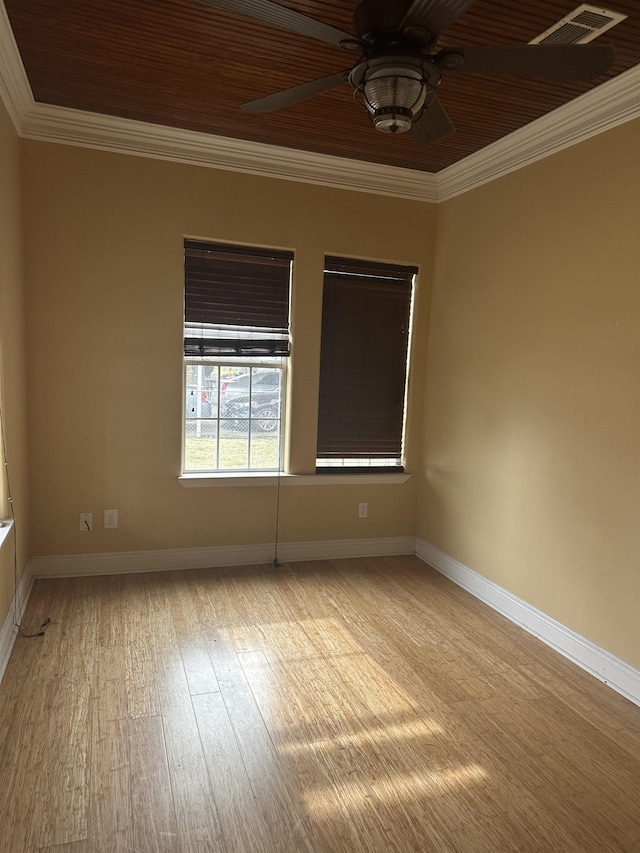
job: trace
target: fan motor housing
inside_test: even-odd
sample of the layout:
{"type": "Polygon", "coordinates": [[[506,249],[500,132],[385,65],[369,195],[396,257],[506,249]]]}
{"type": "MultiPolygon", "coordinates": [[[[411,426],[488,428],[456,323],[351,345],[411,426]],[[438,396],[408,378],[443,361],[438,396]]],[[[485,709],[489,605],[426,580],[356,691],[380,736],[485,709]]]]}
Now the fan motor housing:
{"type": "Polygon", "coordinates": [[[370,40],[378,38],[386,33],[399,33],[401,24],[408,10],[412,4],[412,0],[363,0],[356,9],[354,15],[354,30],[360,38],[370,40]]]}

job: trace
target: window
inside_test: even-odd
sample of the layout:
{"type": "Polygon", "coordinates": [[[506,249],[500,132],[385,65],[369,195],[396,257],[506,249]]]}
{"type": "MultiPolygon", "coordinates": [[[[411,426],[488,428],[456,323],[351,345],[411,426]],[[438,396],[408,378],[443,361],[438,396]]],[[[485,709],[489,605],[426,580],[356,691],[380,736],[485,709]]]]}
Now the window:
{"type": "Polygon", "coordinates": [[[183,472],[208,472],[275,471],[281,467],[281,448],[284,372],[289,350],[289,299],[292,253],[280,251],[185,240],[185,412],[183,472]]]}
{"type": "Polygon", "coordinates": [[[417,268],[326,256],[324,277],[317,459],[317,470],[342,471],[350,468],[393,471],[402,470],[402,448],[412,285],[417,268]]]}
{"type": "Polygon", "coordinates": [[[8,492],[7,484],[8,472],[6,453],[6,445],[4,431],[4,424],[2,408],[2,403],[0,400],[0,463],[1,467],[0,476],[0,520],[7,518],[9,514],[9,510],[12,509],[9,505],[7,492],[8,492]]]}

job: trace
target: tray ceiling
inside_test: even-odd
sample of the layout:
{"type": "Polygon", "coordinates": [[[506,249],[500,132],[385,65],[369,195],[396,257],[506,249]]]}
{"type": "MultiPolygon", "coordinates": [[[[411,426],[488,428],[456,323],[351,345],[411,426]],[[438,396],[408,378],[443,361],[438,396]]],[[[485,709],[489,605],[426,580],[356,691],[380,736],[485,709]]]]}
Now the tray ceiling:
{"type": "MultiPolygon", "coordinates": [[[[251,114],[239,110],[242,103],[351,66],[355,58],[338,48],[205,5],[199,0],[64,0],[5,0],[6,10],[36,102],[235,139],[431,173],[447,168],[621,73],[640,62],[640,6],[636,0],[617,0],[606,7],[629,16],[599,40],[614,45],[617,52],[615,63],[605,75],[590,83],[447,75],[438,93],[456,128],[455,136],[427,145],[417,145],[408,134],[390,137],[377,132],[347,85],[273,114],[251,114]]],[[[438,46],[527,43],[576,7],[576,1],[544,0],[534,3],[479,0],[442,36],[438,46]]],[[[355,2],[288,1],[282,4],[343,30],[351,31],[355,2]]]]}

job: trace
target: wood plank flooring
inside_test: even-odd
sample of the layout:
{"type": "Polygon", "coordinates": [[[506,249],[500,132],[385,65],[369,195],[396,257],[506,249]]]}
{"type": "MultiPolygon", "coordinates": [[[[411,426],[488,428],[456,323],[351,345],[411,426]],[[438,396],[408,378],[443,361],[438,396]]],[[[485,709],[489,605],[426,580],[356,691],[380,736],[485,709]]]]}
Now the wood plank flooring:
{"type": "Polygon", "coordinates": [[[357,853],[365,852],[478,853],[557,851],[564,853],[640,853],[640,710],[462,591],[413,556],[177,572],[36,581],[24,622],[36,626],[48,615],[53,619],[44,638],[17,640],[0,692],[0,852],[11,853],[357,853]]]}

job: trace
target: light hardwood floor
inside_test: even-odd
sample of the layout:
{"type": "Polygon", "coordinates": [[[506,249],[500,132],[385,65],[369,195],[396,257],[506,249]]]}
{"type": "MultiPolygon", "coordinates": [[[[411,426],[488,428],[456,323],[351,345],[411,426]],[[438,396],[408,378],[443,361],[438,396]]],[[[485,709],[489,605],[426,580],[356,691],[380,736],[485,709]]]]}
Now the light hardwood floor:
{"type": "Polygon", "coordinates": [[[0,692],[0,849],[5,853],[116,853],[206,853],[287,853],[361,851],[487,853],[544,851],[604,853],[640,851],[640,710],[478,602],[412,556],[289,564],[278,569],[259,567],[37,581],[24,620],[35,628],[47,615],[53,619],[44,638],[17,640],[0,692]]]}

